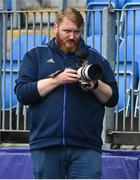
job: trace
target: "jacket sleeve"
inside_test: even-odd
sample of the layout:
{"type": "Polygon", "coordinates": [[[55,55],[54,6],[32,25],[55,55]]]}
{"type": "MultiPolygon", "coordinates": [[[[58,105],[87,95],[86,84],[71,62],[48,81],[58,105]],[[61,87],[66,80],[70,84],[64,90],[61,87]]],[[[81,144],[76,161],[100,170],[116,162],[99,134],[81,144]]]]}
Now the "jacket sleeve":
{"type": "Polygon", "coordinates": [[[103,80],[102,78],[103,82],[104,82],[110,86],[112,90],[112,96],[110,98],[104,105],[108,107],[113,107],[117,105],[119,97],[118,90],[118,86],[116,81],[115,76],[108,61],[106,60],[104,60],[103,65],[103,80]]]}
{"type": "Polygon", "coordinates": [[[37,82],[38,80],[37,75],[38,77],[37,64],[37,60],[38,59],[34,58],[33,54],[30,53],[32,52],[27,52],[24,57],[23,59],[23,63],[19,71],[19,73],[18,77],[16,81],[15,89],[15,93],[19,102],[24,105],[27,105],[35,103],[42,99],[42,98],[39,94],[37,87],[37,82]]]}
{"type": "Polygon", "coordinates": [[[111,87],[112,91],[112,95],[108,101],[104,104],[104,106],[111,107],[113,107],[117,105],[119,96],[118,93],[118,89],[117,84],[118,83],[114,82],[110,84],[107,84],[111,87]]]}

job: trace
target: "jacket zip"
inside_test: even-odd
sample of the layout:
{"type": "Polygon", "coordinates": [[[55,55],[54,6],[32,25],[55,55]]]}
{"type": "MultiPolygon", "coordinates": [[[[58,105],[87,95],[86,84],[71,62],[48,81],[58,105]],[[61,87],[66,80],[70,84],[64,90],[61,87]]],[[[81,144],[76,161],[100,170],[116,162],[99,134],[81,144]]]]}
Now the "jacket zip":
{"type": "Polygon", "coordinates": [[[65,124],[66,118],[65,120],[66,116],[66,95],[67,87],[65,83],[64,86],[64,93],[63,106],[63,114],[62,127],[62,137],[63,145],[65,145],[65,124]]]}

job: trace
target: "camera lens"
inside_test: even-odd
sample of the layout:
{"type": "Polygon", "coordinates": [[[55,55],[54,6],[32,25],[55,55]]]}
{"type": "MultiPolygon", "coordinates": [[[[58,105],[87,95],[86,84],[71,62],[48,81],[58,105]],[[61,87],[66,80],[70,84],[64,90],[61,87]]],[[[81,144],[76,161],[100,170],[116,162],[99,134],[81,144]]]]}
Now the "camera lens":
{"type": "Polygon", "coordinates": [[[93,81],[99,80],[102,76],[102,69],[99,65],[95,64],[96,65],[89,65],[89,67],[87,73],[90,80],[95,80],[93,81]]]}
{"type": "Polygon", "coordinates": [[[95,81],[101,78],[102,76],[102,68],[98,65],[96,64],[92,65],[94,64],[90,65],[89,65],[85,67],[80,67],[77,71],[77,73],[82,79],[87,80],[91,80],[95,81]]]}

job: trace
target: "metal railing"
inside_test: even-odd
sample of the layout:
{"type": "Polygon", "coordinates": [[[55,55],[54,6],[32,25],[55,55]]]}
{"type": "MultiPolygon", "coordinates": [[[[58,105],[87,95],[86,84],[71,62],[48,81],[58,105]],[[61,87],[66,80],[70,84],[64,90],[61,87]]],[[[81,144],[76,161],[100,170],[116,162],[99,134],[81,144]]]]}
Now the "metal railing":
{"type": "Polygon", "coordinates": [[[0,16],[1,32],[0,36],[2,45],[0,52],[1,56],[0,60],[1,68],[1,99],[0,104],[1,104],[0,127],[0,132],[28,132],[28,124],[27,120],[28,108],[20,104],[17,100],[16,96],[14,92],[15,81],[18,75],[18,72],[24,55],[27,50],[29,50],[35,46],[43,44],[50,40],[51,36],[53,36],[53,31],[52,31],[56,10],[49,11],[16,11],[18,12],[6,11],[0,12],[0,16]]]}
{"type": "MultiPolygon", "coordinates": [[[[137,50],[139,47],[140,41],[137,30],[139,20],[137,20],[138,13],[140,9],[126,9],[118,10],[113,8],[108,10],[108,16],[105,17],[104,10],[88,10],[81,12],[85,20],[84,38],[86,43],[96,49],[108,59],[114,71],[119,89],[120,97],[118,105],[112,110],[107,110],[110,114],[113,113],[105,122],[107,126],[105,132],[109,138],[105,140],[113,144],[117,143],[124,144],[129,142],[127,138],[123,139],[120,135],[127,134],[128,136],[134,134],[134,139],[136,134],[140,134],[140,108],[139,104],[140,86],[139,80],[140,72],[140,66],[137,59],[140,54],[137,50]],[[115,30],[110,33],[112,28],[111,23],[109,24],[105,23],[112,14],[115,18],[115,21],[110,20],[114,24],[115,30]],[[111,49],[110,46],[114,43],[111,49]],[[129,19],[129,18],[131,18],[131,24],[129,19]]],[[[48,41],[53,35],[53,27],[55,15],[57,10],[41,10],[39,11],[22,11],[12,12],[6,11],[0,12],[0,20],[2,25],[0,29],[0,40],[3,46],[0,50],[0,57],[1,69],[0,73],[1,81],[0,80],[1,88],[1,99],[0,132],[28,132],[28,108],[19,104],[14,93],[14,86],[20,65],[21,65],[23,56],[26,51],[37,45],[43,44],[48,41]]]]}

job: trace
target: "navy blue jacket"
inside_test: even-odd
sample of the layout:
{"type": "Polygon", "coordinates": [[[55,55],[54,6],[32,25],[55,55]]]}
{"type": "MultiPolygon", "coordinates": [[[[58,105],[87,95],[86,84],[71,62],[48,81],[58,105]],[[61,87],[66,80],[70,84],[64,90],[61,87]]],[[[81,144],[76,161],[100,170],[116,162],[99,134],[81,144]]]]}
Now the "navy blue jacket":
{"type": "Polygon", "coordinates": [[[58,145],[71,146],[76,146],[95,149],[99,151],[101,150],[102,142],[101,137],[103,118],[104,116],[105,106],[112,107],[116,105],[118,100],[118,90],[116,81],[108,61],[103,58],[95,49],[89,47],[89,55],[86,60],[87,60],[89,64],[98,64],[102,67],[103,71],[103,76],[102,81],[110,85],[113,91],[112,97],[104,104],[100,103],[92,92],[87,92],[83,90],[78,83],[68,84],[62,85],[58,87],[44,97],[40,97],[37,87],[37,81],[46,78],[51,74],[58,70],[62,70],[66,68],[76,68],[76,59],[74,54],[65,54],[56,47],[54,39],[52,39],[49,43],[44,46],[35,47],[25,54],[21,68],[19,72],[19,76],[16,81],[15,92],[19,101],[20,102],[25,105],[29,105],[29,111],[30,145],[31,149],[35,149],[58,145]]]}

